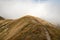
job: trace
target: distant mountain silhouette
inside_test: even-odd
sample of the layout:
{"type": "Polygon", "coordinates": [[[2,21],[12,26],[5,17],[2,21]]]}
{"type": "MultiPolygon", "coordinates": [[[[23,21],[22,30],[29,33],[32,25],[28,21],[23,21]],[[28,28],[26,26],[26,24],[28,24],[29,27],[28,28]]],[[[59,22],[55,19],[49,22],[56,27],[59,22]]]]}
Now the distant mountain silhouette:
{"type": "Polygon", "coordinates": [[[26,16],[25,16],[21,18],[14,20],[7,19],[1,20],[0,21],[0,40],[60,40],[60,29],[56,28],[55,25],[52,24],[48,22],[37,17],[29,16],[30,15],[26,16]]]}
{"type": "Polygon", "coordinates": [[[4,18],[0,16],[0,20],[3,20],[4,18]]]}

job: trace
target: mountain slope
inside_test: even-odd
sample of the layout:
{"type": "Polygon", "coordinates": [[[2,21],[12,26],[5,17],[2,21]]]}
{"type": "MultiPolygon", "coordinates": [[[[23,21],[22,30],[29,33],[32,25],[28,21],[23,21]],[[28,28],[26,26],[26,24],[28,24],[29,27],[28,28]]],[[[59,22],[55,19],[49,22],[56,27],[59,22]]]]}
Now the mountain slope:
{"type": "Polygon", "coordinates": [[[1,21],[0,22],[0,31],[1,29],[0,34],[0,40],[60,40],[60,30],[56,28],[55,27],[55,26],[48,22],[39,18],[31,16],[24,16],[24,17],[14,20],[7,19],[6,21],[6,19],[1,21]]]}

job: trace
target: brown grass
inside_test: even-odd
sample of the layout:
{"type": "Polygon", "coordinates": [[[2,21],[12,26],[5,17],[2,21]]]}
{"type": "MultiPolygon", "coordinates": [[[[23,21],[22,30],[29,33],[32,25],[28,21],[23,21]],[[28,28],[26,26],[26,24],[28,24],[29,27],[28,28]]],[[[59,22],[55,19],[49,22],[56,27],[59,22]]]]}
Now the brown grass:
{"type": "Polygon", "coordinates": [[[0,40],[60,40],[60,29],[56,28],[55,25],[52,24],[48,22],[37,17],[29,16],[24,16],[24,17],[14,20],[7,19],[6,21],[6,19],[2,20],[0,20],[0,40]]]}

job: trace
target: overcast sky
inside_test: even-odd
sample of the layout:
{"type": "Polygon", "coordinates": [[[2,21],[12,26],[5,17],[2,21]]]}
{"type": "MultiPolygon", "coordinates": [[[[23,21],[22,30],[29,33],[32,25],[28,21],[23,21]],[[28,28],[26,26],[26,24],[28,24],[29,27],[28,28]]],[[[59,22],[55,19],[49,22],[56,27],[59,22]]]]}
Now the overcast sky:
{"type": "Polygon", "coordinates": [[[60,24],[60,0],[0,0],[0,16],[5,17],[3,18],[13,19],[20,18],[22,16],[27,15],[31,15],[39,17],[48,21],[56,24],[56,22],[59,26],[60,24]]]}

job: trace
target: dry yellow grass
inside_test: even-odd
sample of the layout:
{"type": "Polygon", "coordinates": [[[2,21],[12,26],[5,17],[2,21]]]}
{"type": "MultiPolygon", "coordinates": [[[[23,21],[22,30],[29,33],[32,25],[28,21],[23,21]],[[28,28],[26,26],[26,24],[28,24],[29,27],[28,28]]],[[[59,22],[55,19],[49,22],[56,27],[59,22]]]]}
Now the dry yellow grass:
{"type": "Polygon", "coordinates": [[[58,29],[54,26],[56,25],[53,25],[50,23],[46,21],[36,17],[30,16],[24,16],[24,17],[14,20],[7,19],[1,20],[0,21],[0,40],[60,40],[60,29],[58,29]]]}

